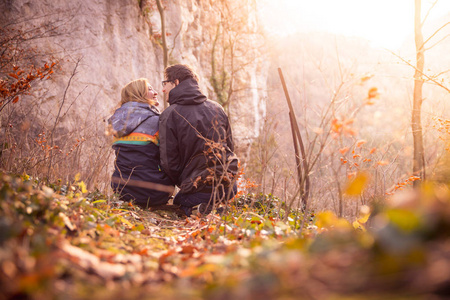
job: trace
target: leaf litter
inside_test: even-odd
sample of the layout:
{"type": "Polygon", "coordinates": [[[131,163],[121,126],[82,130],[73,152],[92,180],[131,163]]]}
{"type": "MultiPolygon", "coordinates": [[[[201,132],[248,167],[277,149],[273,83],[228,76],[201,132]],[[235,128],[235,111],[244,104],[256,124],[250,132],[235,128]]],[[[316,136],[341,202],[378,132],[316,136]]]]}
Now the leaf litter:
{"type": "Polygon", "coordinates": [[[36,180],[0,174],[0,299],[23,297],[30,299],[109,299],[113,298],[130,299],[179,298],[188,299],[211,298],[276,299],[280,298],[313,299],[377,299],[381,297],[396,299],[407,297],[414,299],[447,297],[450,280],[450,207],[450,193],[430,188],[422,195],[423,205],[403,207],[386,207],[370,215],[366,206],[360,218],[351,222],[337,217],[331,211],[308,215],[308,226],[299,233],[301,212],[295,211],[288,215],[277,205],[250,206],[234,200],[223,217],[215,214],[182,218],[169,211],[146,211],[98,194],[92,195],[79,183],[67,189],[70,193],[63,194],[60,188],[41,186],[36,180]]]}

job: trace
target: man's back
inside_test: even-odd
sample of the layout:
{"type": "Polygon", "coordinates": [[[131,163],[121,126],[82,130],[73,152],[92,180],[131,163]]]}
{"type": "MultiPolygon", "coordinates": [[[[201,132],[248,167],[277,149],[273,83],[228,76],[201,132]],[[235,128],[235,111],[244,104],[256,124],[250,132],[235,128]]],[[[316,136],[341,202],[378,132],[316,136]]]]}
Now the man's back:
{"type": "Polygon", "coordinates": [[[229,172],[234,175],[237,171],[237,159],[233,152],[234,148],[229,121],[222,107],[215,102],[208,100],[201,92],[196,81],[192,79],[186,79],[170,92],[169,99],[170,106],[161,115],[160,123],[161,163],[165,172],[177,183],[183,193],[208,192],[212,190],[211,176],[222,176],[224,172],[229,172]]]}

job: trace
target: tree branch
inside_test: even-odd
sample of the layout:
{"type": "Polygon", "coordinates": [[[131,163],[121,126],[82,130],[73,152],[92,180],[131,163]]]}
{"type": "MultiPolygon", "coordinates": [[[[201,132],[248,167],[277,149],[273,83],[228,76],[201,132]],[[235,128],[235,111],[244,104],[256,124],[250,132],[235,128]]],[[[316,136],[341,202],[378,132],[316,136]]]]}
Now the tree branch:
{"type": "Polygon", "coordinates": [[[445,90],[450,93],[450,88],[449,88],[438,82],[438,81],[427,75],[423,72],[417,69],[417,67],[412,64],[397,54],[389,50],[388,51],[392,54],[400,59],[408,65],[412,67],[414,70],[418,71],[425,77],[429,80],[431,81],[445,90]]]}

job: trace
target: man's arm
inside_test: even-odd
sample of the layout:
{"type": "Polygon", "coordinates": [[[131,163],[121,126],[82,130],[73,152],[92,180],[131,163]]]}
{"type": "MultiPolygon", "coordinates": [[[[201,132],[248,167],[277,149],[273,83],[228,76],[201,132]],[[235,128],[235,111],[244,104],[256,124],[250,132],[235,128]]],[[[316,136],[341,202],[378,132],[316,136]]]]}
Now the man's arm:
{"type": "Polygon", "coordinates": [[[161,166],[163,170],[169,177],[172,181],[179,185],[179,177],[181,173],[180,169],[179,150],[178,143],[176,126],[175,121],[173,118],[172,110],[168,108],[161,114],[160,119],[159,129],[160,141],[160,154],[161,166]]]}
{"type": "Polygon", "coordinates": [[[233,140],[232,135],[231,125],[227,116],[225,114],[226,122],[226,137],[227,145],[232,152],[234,152],[234,144],[233,140]]]}

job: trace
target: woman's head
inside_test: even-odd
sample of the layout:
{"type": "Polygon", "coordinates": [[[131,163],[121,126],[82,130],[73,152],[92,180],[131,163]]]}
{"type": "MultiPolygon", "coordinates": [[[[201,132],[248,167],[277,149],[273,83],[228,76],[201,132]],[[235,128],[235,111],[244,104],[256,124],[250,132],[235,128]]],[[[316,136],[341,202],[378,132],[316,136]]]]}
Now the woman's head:
{"type": "Polygon", "coordinates": [[[145,103],[151,105],[157,105],[158,101],[156,97],[158,94],[151,86],[146,78],[141,78],[130,82],[123,87],[121,93],[121,100],[120,105],[131,101],[145,103]]]}

